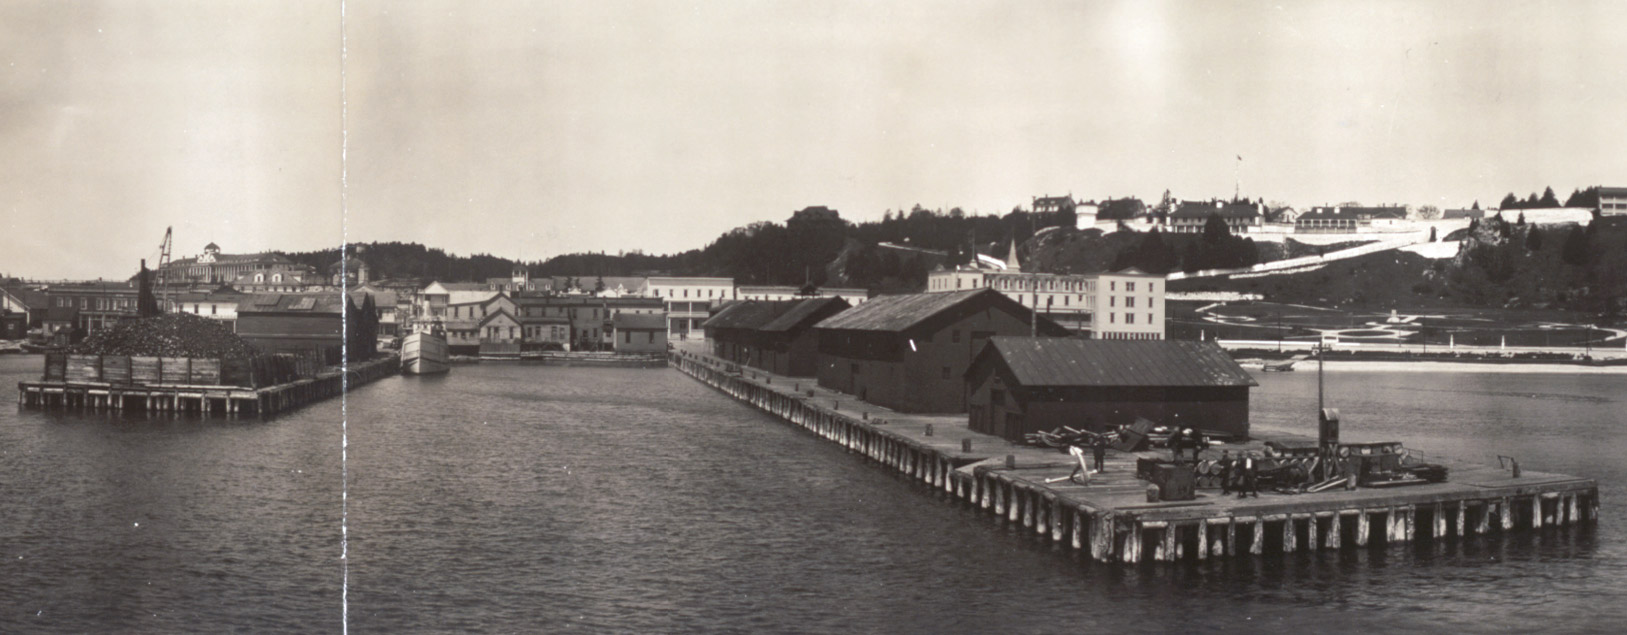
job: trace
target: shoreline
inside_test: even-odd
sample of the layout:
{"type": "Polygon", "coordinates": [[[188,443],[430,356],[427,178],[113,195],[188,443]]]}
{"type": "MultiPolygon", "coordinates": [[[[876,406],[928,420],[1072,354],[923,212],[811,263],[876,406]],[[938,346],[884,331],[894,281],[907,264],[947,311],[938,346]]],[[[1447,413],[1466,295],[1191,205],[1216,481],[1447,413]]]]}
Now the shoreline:
{"type": "MultiPolygon", "coordinates": [[[[1408,361],[1384,360],[1327,360],[1324,368],[1328,371],[1384,371],[1407,372],[1499,373],[1586,374],[1627,374],[1627,366],[1593,366],[1559,363],[1509,363],[1487,362],[1435,361],[1426,360],[1408,361]]],[[[1294,373],[1315,372],[1317,362],[1313,359],[1307,359],[1295,364],[1294,373]]],[[[1256,363],[1244,366],[1252,373],[1264,373],[1256,363]]]]}

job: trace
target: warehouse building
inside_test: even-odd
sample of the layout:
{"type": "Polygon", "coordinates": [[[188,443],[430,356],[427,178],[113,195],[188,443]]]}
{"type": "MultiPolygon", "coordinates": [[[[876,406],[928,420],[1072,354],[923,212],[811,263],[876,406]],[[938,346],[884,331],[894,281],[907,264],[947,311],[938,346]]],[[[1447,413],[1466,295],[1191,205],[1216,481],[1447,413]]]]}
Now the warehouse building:
{"type": "Polygon", "coordinates": [[[647,314],[624,313],[615,315],[612,319],[612,335],[615,353],[664,353],[667,349],[667,328],[664,314],[655,313],[647,314]]]}
{"type": "Polygon", "coordinates": [[[975,431],[1019,441],[1026,433],[1053,430],[1063,426],[1098,431],[1144,418],[1161,425],[1181,427],[1246,438],[1249,431],[1249,389],[1258,383],[1215,343],[1165,340],[1101,340],[1013,337],[993,337],[967,371],[969,426],[975,431]]]}
{"type": "Polygon", "coordinates": [[[722,358],[784,376],[814,377],[818,366],[818,336],[815,325],[825,319],[850,308],[851,304],[841,297],[821,297],[787,301],[740,301],[729,304],[703,325],[713,354],[722,358]]]}
{"type": "Polygon", "coordinates": [[[1049,337],[1067,337],[1069,331],[996,290],[986,288],[974,290],[875,297],[818,323],[818,384],[823,387],[851,394],[865,401],[903,412],[964,412],[966,407],[965,371],[991,336],[1036,334],[1049,337]]]}
{"type": "Polygon", "coordinates": [[[237,335],[264,353],[317,353],[330,365],[339,363],[348,335],[352,360],[366,359],[376,342],[376,322],[364,319],[363,310],[337,291],[313,294],[259,294],[246,299],[237,306],[237,335]],[[355,328],[345,330],[344,321],[348,319],[355,328]]]}
{"type": "Polygon", "coordinates": [[[761,368],[763,364],[764,339],[759,329],[790,309],[796,303],[791,301],[743,300],[730,302],[701,324],[713,355],[721,359],[761,368]]]}

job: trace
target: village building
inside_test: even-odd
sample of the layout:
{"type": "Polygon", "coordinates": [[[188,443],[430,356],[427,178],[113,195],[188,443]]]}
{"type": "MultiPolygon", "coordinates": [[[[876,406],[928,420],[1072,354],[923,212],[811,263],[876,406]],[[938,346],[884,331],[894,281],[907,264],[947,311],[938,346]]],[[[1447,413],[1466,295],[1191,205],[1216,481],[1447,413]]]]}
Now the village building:
{"type": "Polygon", "coordinates": [[[1166,330],[1165,291],[1165,276],[1146,273],[1134,267],[1117,272],[1096,274],[1096,287],[1098,291],[1092,302],[1093,321],[1090,327],[1092,338],[1112,340],[1165,340],[1166,330]]]}
{"type": "Polygon", "coordinates": [[[226,327],[234,329],[237,317],[237,308],[242,301],[251,296],[227,285],[205,292],[187,292],[170,296],[171,307],[174,312],[191,314],[222,322],[226,327]]]}
{"type": "Polygon", "coordinates": [[[664,316],[666,303],[659,299],[636,297],[600,297],[568,295],[564,296],[525,296],[512,299],[516,306],[516,316],[527,329],[527,338],[536,338],[536,345],[527,347],[550,350],[567,345],[574,350],[614,350],[612,319],[620,314],[664,316]]]}
{"type": "Polygon", "coordinates": [[[309,266],[293,264],[275,264],[271,268],[237,275],[235,279],[226,281],[234,288],[244,293],[293,293],[320,290],[325,286],[325,281],[309,266]]]}
{"type": "Polygon", "coordinates": [[[402,312],[401,296],[396,289],[377,285],[374,280],[350,290],[351,299],[359,306],[367,295],[373,298],[375,309],[375,318],[379,325],[379,336],[392,337],[401,334],[400,328],[401,324],[399,317],[402,312]]]}
{"type": "Polygon", "coordinates": [[[242,275],[265,271],[282,270],[299,270],[301,265],[282,255],[269,252],[253,254],[223,254],[219,246],[212,242],[204,247],[203,253],[195,257],[175,260],[162,267],[159,276],[155,276],[155,281],[161,278],[167,283],[182,282],[196,282],[210,284],[231,283],[237,281],[242,275]]]}
{"type": "Polygon", "coordinates": [[[413,318],[417,321],[445,320],[449,318],[449,306],[482,302],[491,298],[499,293],[483,283],[436,282],[428,283],[420,292],[414,305],[413,318]]]}
{"type": "Polygon", "coordinates": [[[1146,273],[1134,268],[1114,273],[1082,274],[1050,274],[1023,271],[1014,247],[1002,268],[983,268],[965,267],[929,272],[926,292],[941,293],[984,288],[992,288],[1070,330],[1092,337],[1106,339],[1163,339],[1166,335],[1164,276],[1146,273]]]}
{"type": "Polygon", "coordinates": [[[966,373],[969,425],[972,430],[1019,441],[1025,434],[1067,427],[1100,432],[1144,418],[1156,424],[1245,438],[1249,435],[1249,389],[1258,383],[1215,343],[1188,341],[1120,341],[996,336],[983,348],[966,373]]]}
{"type": "Polygon", "coordinates": [[[663,300],[666,305],[669,338],[685,339],[705,336],[701,326],[710,316],[711,309],[727,300],[736,299],[733,278],[683,277],[648,277],[646,291],[647,296],[663,300]]]}
{"type": "Polygon", "coordinates": [[[1168,231],[1172,233],[1201,233],[1211,216],[1218,215],[1226,224],[1231,233],[1238,234],[1257,232],[1263,225],[1265,214],[1264,206],[1256,203],[1212,201],[1208,202],[1194,202],[1188,201],[1179,203],[1168,215],[1166,222],[1168,231]]]}
{"type": "Polygon", "coordinates": [[[134,282],[117,282],[95,281],[50,284],[42,288],[50,308],[56,310],[51,313],[48,327],[54,327],[58,330],[65,329],[87,335],[109,328],[121,320],[136,317],[137,311],[138,285],[134,282]]]}
{"type": "Polygon", "coordinates": [[[523,265],[516,264],[511,269],[511,275],[507,278],[487,278],[487,288],[505,293],[512,297],[530,294],[541,294],[550,292],[553,288],[552,280],[546,277],[538,278],[532,278],[527,268],[523,265]]]}
{"type": "Polygon", "coordinates": [[[1032,197],[1031,211],[1036,214],[1051,214],[1076,211],[1077,203],[1070,195],[1056,197],[1048,196],[1032,197]]]}
{"type": "Polygon", "coordinates": [[[1627,187],[1609,187],[1599,186],[1597,190],[1598,204],[1596,209],[1602,215],[1627,215],[1627,187]]]}
{"type": "Polygon", "coordinates": [[[1295,233],[1351,233],[1378,228],[1402,228],[1407,222],[1409,213],[1407,208],[1400,206],[1378,207],[1342,206],[1316,207],[1295,219],[1295,233]]]}
{"type": "Polygon", "coordinates": [[[612,338],[615,352],[625,354],[654,353],[665,353],[667,349],[666,320],[663,315],[655,314],[622,313],[614,315],[611,322],[612,328],[612,338]]]}
{"type": "Polygon", "coordinates": [[[997,291],[985,288],[939,293],[881,296],[816,323],[818,348],[818,385],[853,395],[858,399],[903,412],[963,412],[967,406],[964,373],[977,353],[991,336],[1020,335],[1068,336],[1071,332],[997,291]]]}
{"type": "Polygon", "coordinates": [[[22,335],[8,336],[4,339],[22,339],[28,329],[40,328],[50,305],[48,296],[40,290],[18,284],[0,287],[0,315],[7,316],[7,324],[20,323],[22,335]]]}

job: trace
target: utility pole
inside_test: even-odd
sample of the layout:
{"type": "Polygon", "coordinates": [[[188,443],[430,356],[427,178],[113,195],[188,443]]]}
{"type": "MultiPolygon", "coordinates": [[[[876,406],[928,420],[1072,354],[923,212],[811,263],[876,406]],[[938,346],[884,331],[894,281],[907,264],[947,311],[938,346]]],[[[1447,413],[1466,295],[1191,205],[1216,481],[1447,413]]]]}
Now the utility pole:
{"type": "Polygon", "coordinates": [[[1037,287],[1036,288],[1032,295],[1033,303],[1031,321],[1031,337],[1037,337],[1038,302],[1037,287]]]}

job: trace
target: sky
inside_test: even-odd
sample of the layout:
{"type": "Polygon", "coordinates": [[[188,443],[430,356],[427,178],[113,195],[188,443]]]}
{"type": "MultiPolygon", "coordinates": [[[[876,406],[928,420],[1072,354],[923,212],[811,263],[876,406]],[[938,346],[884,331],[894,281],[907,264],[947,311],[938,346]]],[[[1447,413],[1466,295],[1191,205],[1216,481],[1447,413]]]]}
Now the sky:
{"type": "Polygon", "coordinates": [[[1241,194],[1301,207],[1349,201],[1461,207],[1553,187],[1561,198],[1577,187],[1627,184],[1627,36],[1627,2],[1136,2],[870,1],[745,2],[265,0],[75,2],[0,0],[0,273],[47,279],[125,277],[143,257],[155,262],[165,227],[174,227],[174,258],[194,256],[210,241],[229,253],[328,248],[343,242],[404,241],[530,261],[577,251],[669,253],[703,246],[729,229],[823,204],[858,222],[915,205],[1000,214],[1041,195],[1203,199],[1241,194]]]}

